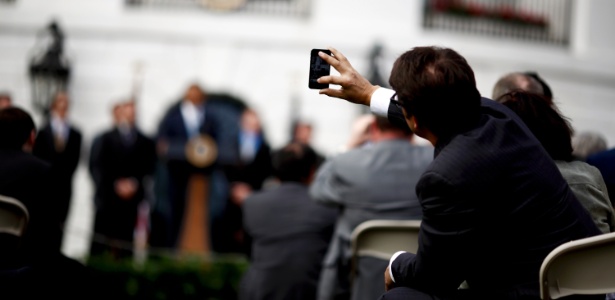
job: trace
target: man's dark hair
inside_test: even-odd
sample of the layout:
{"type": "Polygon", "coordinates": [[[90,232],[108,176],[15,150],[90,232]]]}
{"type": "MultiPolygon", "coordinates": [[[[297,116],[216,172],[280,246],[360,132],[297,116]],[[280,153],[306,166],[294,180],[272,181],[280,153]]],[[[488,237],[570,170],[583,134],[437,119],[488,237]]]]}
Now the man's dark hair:
{"type": "Polygon", "coordinates": [[[544,95],[544,90],[540,82],[535,78],[524,73],[509,73],[499,79],[496,83],[493,89],[492,96],[494,100],[499,98],[503,95],[513,91],[521,90],[537,94],[544,95]]]}
{"type": "Polygon", "coordinates": [[[389,121],[388,118],[380,116],[376,116],[375,118],[375,122],[377,127],[380,131],[387,132],[399,132],[408,137],[410,137],[414,134],[412,132],[409,128],[396,126],[389,121]]]}
{"type": "Polygon", "coordinates": [[[317,161],[317,156],[314,150],[310,146],[295,142],[293,142],[274,152],[272,156],[272,163],[274,174],[280,181],[284,182],[288,181],[299,182],[303,182],[308,179],[316,167],[317,161]]]}
{"type": "Polygon", "coordinates": [[[435,47],[417,47],[399,56],[394,64],[389,81],[391,86],[395,91],[407,114],[413,115],[420,126],[426,128],[440,138],[453,135],[466,130],[477,123],[479,117],[481,96],[476,87],[476,83],[473,71],[464,58],[452,49],[435,47]]]}
{"type": "Polygon", "coordinates": [[[563,116],[550,104],[550,100],[542,95],[520,91],[514,91],[501,96],[497,101],[512,109],[524,122],[540,142],[547,151],[553,160],[571,161],[573,158],[572,154],[573,150],[571,140],[573,130],[568,120],[563,116]]]}
{"type": "Polygon", "coordinates": [[[7,108],[0,110],[0,148],[5,149],[21,149],[24,144],[26,143],[30,136],[31,132],[35,129],[35,125],[30,115],[25,111],[16,107],[7,107],[7,108]]]}

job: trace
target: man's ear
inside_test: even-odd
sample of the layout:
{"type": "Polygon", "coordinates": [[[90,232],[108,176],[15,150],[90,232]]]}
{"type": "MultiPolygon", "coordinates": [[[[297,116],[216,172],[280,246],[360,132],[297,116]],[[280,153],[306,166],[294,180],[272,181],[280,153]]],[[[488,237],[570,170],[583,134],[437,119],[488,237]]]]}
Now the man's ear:
{"type": "Polygon", "coordinates": [[[434,146],[436,145],[438,138],[437,136],[432,133],[429,129],[421,126],[420,121],[419,123],[415,116],[411,116],[409,120],[407,117],[406,121],[415,135],[427,140],[434,146]]]}

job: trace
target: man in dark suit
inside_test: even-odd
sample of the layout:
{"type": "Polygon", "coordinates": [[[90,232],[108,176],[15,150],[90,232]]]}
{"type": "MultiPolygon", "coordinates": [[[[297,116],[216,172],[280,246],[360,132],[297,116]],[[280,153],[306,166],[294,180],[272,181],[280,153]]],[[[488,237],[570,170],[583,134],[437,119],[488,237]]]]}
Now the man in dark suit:
{"type": "Polygon", "coordinates": [[[31,149],[35,142],[36,133],[32,119],[26,112],[18,108],[4,108],[0,113],[0,194],[14,198],[25,204],[30,216],[30,220],[24,240],[24,257],[27,261],[34,257],[43,256],[50,253],[58,252],[60,248],[53,248],[51,237],[57,235],[60,230],[60,222],[56,215],[50,213],[54,207],[55,196],[49,193],[50,173],[51,169],[50,165],[30,154],[31,149]]]}
{"type": "Polygon", "coordinates": [[[115,127],[101,135],[91,158],[91,169],[93,177],[97,179],[96,195],[97,199],[94,227],[94,232],[107,240],[102,243],[96,240],[92,241],[91,254],[98,255],[108,251],[117,258],[130,257],[132,253],[131,249],[139,205],[146,197],[146,184],[153,172],[156,158],[154,141],[143,134],[135,124],[135,102],[128,102],[120,103],[114,107],[114,115],[116,119],[115,127]],[[125,243],[123,247],[106,247],[109,243],[113,244],[115,242],[125,243]]]}
{"type": "Polygon", "coordinates": [[[43,292],[46,296],[83,297],[87,289],[88,279],[86,268],[78,262],[62,255],[54,243],[55,238],[60,230],[60,221],[54,211],[56,196],[49,192],[50,175],[52,170],[49,164],[30,154],[35,141],[36,132],[33,120],[28,113],[16,107],[10,107],[0,110],[0,194],[14,198],[23,203],[29,212],[29,220],[18,257],[5,257],[2,261],[11,261],[11,266],[4,265],[0,266],[0,289],[5,298],[38,298],[43,292]]]}
{"type": "Polygon", "coordinates": [[[374,258],[361,259],[358,266],[358,275],[354,280],[351,293],[349,286],[351,255],[351,235],[353,230],[364,221],[379,219],[394,219],[399,220],[408,219],[421,220],[422,212],[415,191],[416,183],[433,158],[433,147],[411,145],[412,132],[394,126],[384,117],[375,117],[369,125],[369,142],[356,148],[327,160],[319,170],[310,188],[310,195],[315,201],[338,208],[341,212],[336,225],[336,230],[326,256],[319,284],[318,299],[349,299],[349,295],[354,299],[376,299],[384,289],[381,270],[387,267],[387,261],[374,258]],[[377,185],[379,192],[372,192],[377,185]]]}
{"type": "Polygon", "coordinates": [[[587,212],[576,199],[552,160],[526,126],[512,111],[493,101],[481,97],[476,87],[473,71],[464,58],[451,49],[432,47],[417,47],[401,55],[394,64],[389,81],[394,91],[374,86],[356,72],[341,53],[332,48],[333,57],[322,53],[322,57],[340,72],[340,76],[329,76],[319,79],[320,83],[339,83],[343,89],[323,89],[321,93],[368,105],[377,113],[387,115],[395,122],[409,127],[418,135],[430,141],[435,147],[435,158],[417,184],[417,194],[423,210],[418,253],[397,252],[391,259],[385,274],[385,285],[388,291],[382,299],[540,299],[538,275],[543,259],[556,247],[568,241],[588,237],[600,233],[587,212]],[[465,280],[470,289],[457,289],[465,280]]]}
{"type": "Polygon", "coordinates": [[[217,142],[220,129],[219,122],[214,112],[207,105],[207,95],[198,85],[193,84],[188,89],[183,99],[169,108],[159,126],[157,138],[157,146],[160,157],[164,162],[166,177],[168,181],[166,185],[169,212],[167,216],[167,227],[159,226],[151,231],[160,230],[167,231],[162,246],[176,247],[180,241],[184,219],[186,200],[190,193],[190,183],[194,175],[206,177],[209,181],[209,188],[206,192],[209,200],[207,209],[218,206],[220,201],[227,202],[226,194],[222,195],[217,194],[220,183],[215,162],[207,166],[197,166],[188,161],[186,154],[186,146],[190,140],[200,135],[207,135],[217,142]]]}
{"type": "MultiPolygon", "coordinates": [[[[51,164],[52,181],[51,186],[51,191],[57,200],[54,205],[53,211],[58,217],[62,224],[63,229],[69,211],[72,192],[72,185],[73,175],[80,159],[81,151],[82,135],[76,128],[71,125],[68,119],[69,101],[68,95],[64,92],[60,92],[55,95],[50,108],[50,116],[47,123],[38,134],[33,150],[33,154],[51,164]]],[[[63,237],[63,230],[59,235],[55,237],[55,245],[60,249],[63,237]]]]}
{"type": "Polygon", "coordinates": [[[224,170],[230,185],[230,201],[227,205],[224,216],[215,230],[220,240],[218,250],[222,252],[228,252],[249,253],[250,243],[243,234],[241,209],[244,199],[252,193],[260,190],[265,182],[272,174],[270,146],[264,135],[259,117],[253,109],[245,109],[241,116],[239,129],[234,138],[233,145],[235,157],[232,163],[225,165],[224,170]]]}
{"type": "Polygon", "coordinates": [[[297,143],[291,143],[274,153],[273,158],[274,175],[282,182],[279,186],[253,194],[244,201],[244,226],[246,231],[253,239],[251,266],[244,276],[240,289],[240,299],[246,300],[305,299],[315,299],[317,284],[323,258],[329,243],[337,215],[335,210],[311,201],[308,192],[308,185],[312,178],[316,165],[316,154],[309,146],[297,143]]]}

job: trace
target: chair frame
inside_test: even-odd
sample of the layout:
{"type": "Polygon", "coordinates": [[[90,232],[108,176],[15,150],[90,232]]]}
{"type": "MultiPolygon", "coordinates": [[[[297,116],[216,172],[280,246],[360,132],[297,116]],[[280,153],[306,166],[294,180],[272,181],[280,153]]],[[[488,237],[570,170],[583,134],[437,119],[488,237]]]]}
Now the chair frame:
{"type": "Polygon", "coordinates": [[[397,251],[407,251],[416,253],[418,249],[418,238],[421,222],[420,220],[370,220],[362,223],[353,230],[351,237],[351,248],[352,252],[351,269],[351,285],[354,280],[358,271],[358,261],[359,257],[366,256],[374,257],[387,260],[397,251]],[[403,247],[394,249],[377,249],[360,249],[362,241],[362,237],[374,230],[385,230],[398,231],[406,233],[411,232],[412,234],[416,234],[416,241],[410,240],[408,242],[416,242],[416,249],[404,249],[403,247]]]}
{"type": "Polygon", "coordinates": [[[8,208],[8,210],[12,210],[16,211],[22,215],[23,219],[20,223],[16,225],[16,228],[0,228],[0,233],[4,233],[14,235],[20,237],[24,234],[28,225],[29,221],[29,213],[25,205],[16,199],[8,196],[0,195],[0,209],[8,208]]]}
{"type": "Polygon", "coordinates": [[[540,295],[542,300],[549,300],[571,295],[584,295],[615,293],[615,273],[612,269],[615,265],[615,232],[567,242],[552,250],[542,263],[540,271],[540,295]],[[585,286],[582,282],[593,282],[585,286]],[[576,268],[572,273],[571,268],[576,268]],[[583,263],[579,265],[580,259],[583,263]]]}

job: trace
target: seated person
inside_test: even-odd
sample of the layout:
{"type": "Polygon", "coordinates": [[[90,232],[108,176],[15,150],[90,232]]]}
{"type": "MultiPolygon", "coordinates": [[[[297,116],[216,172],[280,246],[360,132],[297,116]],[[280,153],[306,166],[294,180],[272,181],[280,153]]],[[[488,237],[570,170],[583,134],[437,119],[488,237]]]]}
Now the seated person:
{"type": "MultiPolygon", "coordinates": [[[[481,97],[477,89],[473,71],[464,58],[452,49],[436,47],[416,47],[398,57],[393,66],[389,82],[393,90],[374,86],[357,72],[342,53],[330,47],[332,55],[320,52],[320,56],[341,74],[318,78],[318,83],[338,85],[342,87],[319,90],[322,94],[369,106],[373,113],[387,116],[392,123],[410,127],[415,134],[426,139],[435,146],[434,159],[418,181],[416,190],[423,215],[417,253],[396,252],[384,274],[387,291],[381,299],[510,299],[540,299],[539,269],[546,256],[558,246],[568,241],[601,234],[589,214],[575,197],[553,161],[520,118],[501,104],[481,97]],[[470,289],[457,289],[465,279],[470,289]]],[[[604,298],[603,294],[582,299],[604,298]]]]}
{"type": "Polygon", "coordinates": [[[281,182],[279,186],[252,194],[243,203],[243,213],[244,231],[252,238],[251,266],[242,280],[239,298],[252,300],[265,299],[315,299],[317,284],[324,255],[327,250],[337,216],[335,210],[311,201],[308,192],[308,185],[312,180],[316,167],[317,155],[309,146],[298,143],[292,143],[273,153],[272,160],[274,175],[281,182]]]}
{"type": "Polygon", "coordinates": [[[351,295],[351,299],[375,299],[383,292],[382,271],[387,266],[388,261],[370,257],[361,258],[358,263],[358,273],[352,284],[352,293],[350,289],[351,235],[353,230],[363,222],[377,219],[420,220],[422,216],[421,208],[415,191],[416,183],[433,158],[433,147],[412,145],[412,131],[396,127],[384,117],[374,117],[369,125],[367,142],[349,151],[328,159],[318,171],[315,179],[310,188],[310,194],[314,200],[340,209],[340,216],[337,222],[335,233],[328,250],[319,284],[318,300],[337,299],[351,295]],[[378,192],[374,193],[374,187],[378,187],[378,192]]]}
{"type": "MultiPolygon", "coordinates": [[[[58,199],[50,190],[50,165],[31,154],[36,135],[36,130],[32,117],[25,111],[16,107],[8,107],[0,110],[0,194],[21,201],[29,212],[29,221],[23,238],[15,241],[20,243],[17,253],[13,253],[11,257],[4,257],[0,263],[0,291],[6,299],[36,299],[43,295],[47,298],[79,299],[88,294],[91,284],[89,271],[81,263],[62,254],[53,242],[60,229],[61,223],[57,216],[49,213],[57,203],[58,199]]],[[[8,248],[12,246],[5,243],[1,247],[8,248]]]]}
{"type": "Polygon", "coordinates": [[[615,227],[613,208],[611,207],[606,185],[599,170],[582,161],[574,160],[571,139],[573,131],[569,123],[550,103],[548,99],[541,95],[520,91],[515,91],[503,95],[496,100],[516,112],[537,138],[554,161],[576,197],[589,212],[598,228],[604,233],[612,232],[615,227]]]}

